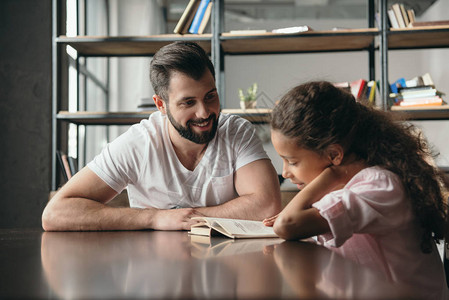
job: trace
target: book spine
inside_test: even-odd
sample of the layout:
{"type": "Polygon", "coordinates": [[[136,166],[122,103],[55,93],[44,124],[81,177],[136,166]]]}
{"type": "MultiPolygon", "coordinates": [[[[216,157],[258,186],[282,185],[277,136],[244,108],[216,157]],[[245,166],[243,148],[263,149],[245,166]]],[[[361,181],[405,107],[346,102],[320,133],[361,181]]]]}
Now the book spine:
{"type": "Polygon", "coordinates": [[[191,25],[189,29],[189,33],[196,34],[198,33],[199,27],[200,25],[210,0],[201,0],[200,4],[194,17],[191,25]]]}
{"type": "Polygon", "coordinates": [[[209,22],[210,16],[211,16],[212,8],[212,2],[208,2],[210,3],[208,4],[202,20],[199,27],[198,32],[198,34],[202,34],[206,28],[206,27],[209,22]]]}
{"type": "Polygon", "coordinates": [[[68,157],[68,161],[70,168],[71,174],[72,176],[76,174],[78,172],[78,168],[76,159],[74,157],[68,156],[67,159],[68,157]]]}
{"type": "Polygon", "coordinates": [[[57,158],[61,172],[65,181],[66,182],[67,182],[69,178],[68,178],[65,166],[63,160],[62,156],[63,156],[62,152],[60,151],[58,151],[56,152],[57,158]]]}
{"type": "Polygon", "coordinates": [[[391,27],[396,29],[399,28],[399,25],[393,10],[391,9],[388,10],[388,15],[391,27]]]}
{"type": "Polygon", "coordinates": [[[395,3],[397,4],[393,4],[392,7],[393,10],[397,20],[400,28],[404,28],[406,27],[405,22],[403,18],[401,8],[399,3],[395,3]]]}
{"type": "Polygon", "coordinates": [[[191,13],[192,14],[193,14],[192,10],[193,10],[195,6],[195,2],[199,0],[190,0],[187,6],[177,24],[174,30],[174,33],[182,33],[182,30],[183,28],[186,24],[191,13]]]}

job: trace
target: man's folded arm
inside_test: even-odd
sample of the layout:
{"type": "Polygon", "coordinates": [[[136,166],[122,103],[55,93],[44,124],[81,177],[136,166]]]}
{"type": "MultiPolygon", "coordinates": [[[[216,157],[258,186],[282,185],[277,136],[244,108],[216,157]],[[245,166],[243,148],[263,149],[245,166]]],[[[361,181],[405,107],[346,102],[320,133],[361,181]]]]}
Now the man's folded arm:
{"type": "Polygon", "coordinates": [[[235,187],[239,197],[217,206],[209,207],[195,208],[201,213],[207,216],[229,218],[240,219],[257,220],[261,221],[270,216],[277,214],[281,209],[281,197],[278,176],[270,160],[266,159],[261,159],[250,163],[238,169],[234,175],[234,179],[235,187]]]}
{"type": "Polygon", "coordinates": [[[69,181],[63,186],[49,202],[44,210],[42,217],[42,225],[45,231],[79,231],[102,230],[136,230],[149,229],[172,230],[185,230],[189,229],[192,223],[190,217],[199,215],[193,209],[161,210],[154,208],[150,208],[142,209],[125,207],[121,208],[107,206],[106,203],[116,196],[117,192],[110,187],[92,171],[87,166],[81,170],[69,181]]]}

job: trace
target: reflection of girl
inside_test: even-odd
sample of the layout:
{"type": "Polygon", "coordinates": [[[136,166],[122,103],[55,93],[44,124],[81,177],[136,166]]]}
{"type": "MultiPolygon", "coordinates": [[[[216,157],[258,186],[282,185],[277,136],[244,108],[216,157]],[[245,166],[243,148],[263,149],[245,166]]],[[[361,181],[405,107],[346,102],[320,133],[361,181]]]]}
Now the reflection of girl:
{"type": "Polygon", "coordinates": [[[426,145],[421,136],[415,132],[411,125],[394,122],[387,113],[369,108],[355,101],[353,96],[327,82],[311,82],[294,88],[283,97],[272,113],[272,143],[284,162],[283,176],[299,186],[301,190],[279,215],[264,220],[266,225],[273,226],[276,233],[287,239],[297,239],[317,235],[320,242],[345,256],[365,265],[381,270],[390,280],[409,283],[427,293],[446,291],[442,264],[434,240],[442,239],[446,212],[440,185],[444,178],[426,159],[429,155],[426,145]]]}

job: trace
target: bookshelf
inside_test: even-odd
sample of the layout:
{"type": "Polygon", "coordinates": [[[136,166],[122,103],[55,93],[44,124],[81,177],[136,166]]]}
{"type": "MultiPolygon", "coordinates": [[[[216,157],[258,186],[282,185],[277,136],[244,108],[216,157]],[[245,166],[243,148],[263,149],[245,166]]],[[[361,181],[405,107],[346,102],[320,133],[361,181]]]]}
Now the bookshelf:
{"type": "MultiPolygon", "coordinates": [[[[84,111],[68,112],[64,102],[66,89],[63,82],[65,78],[61,69],[67,67],[63,62],[62,48],[70,46],[76,50],[79,57],[116,57],[137,56],[150,57],[161,47],[174,41],[196,41],[211,55],[216,69],[217,86],[223,104],[225,103],[224,86],[224,57],[228,55],[272,55],[290,53],[338,52],[361,51],[369,52],[369,78],[375,80],[375,53],[380,54],[380,89],[382,99],[387,94],[388,76],[388,51],[408,49],[449,48],[449,26],[416,27],[412,29],[388,29],[386,16],[387,0],[378,0],[381,17],[381,25],[379,29],[374,26],[374,0],[370,0],[368,6],[370,10],[367,28],[318,31],[312,31],[294,34],[281,34],[267,33],[243,35],[224,32],[224,0],[214,0],[211,18],[211,33],[196,35],[165,34],[146,36],[82,36],[68,37],[60,27],[61,7],[65,8],[62,0],[53,0],[53,7],[53,84],[53,144],[52,149],[53,167],[52,188],[56,190],[56,151],[62,142],[60,137],[65,127],[60,124],[93,125],[131,125],[149,116],[153,111],[137,112],[92,112],[84,111]]],[[[393,109],[394,113],[398,113],[409,119],[416,120],[442,120],[449,119],[449,106],[436,108],[399,110],[393,109]]],[[[240,115],[254,123],[265,123],[269,121],[270,109],[249,110],[245,111],[226,108],[223,112],[240,115]]],[[[389,109],[385,104],[384,109],[389,109]]]]}

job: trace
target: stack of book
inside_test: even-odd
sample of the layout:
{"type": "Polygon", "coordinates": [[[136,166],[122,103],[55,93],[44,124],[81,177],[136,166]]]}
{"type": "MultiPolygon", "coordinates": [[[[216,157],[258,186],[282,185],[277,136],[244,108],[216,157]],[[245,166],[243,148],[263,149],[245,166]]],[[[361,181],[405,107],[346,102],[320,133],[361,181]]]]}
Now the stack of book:
{"type": "Polygon", "coordinates": [[[409,25],[414,23],[412,22],[415,22],[415,13],[413,9],[408,9],[401,3],[396,3],[392,5],[391,6],[387,12],[390,23],[390,27],[395,28],[406,28],[411,26],[409,25]]]}
{"type": "Polygon", "coordinates": [[[390,25],[391,28],[408,28],[428,26],[445,26],[449,25],[449,20],[427,21],[416,21],[415,14],[414,10],[410,8],[411,9],[406,8],[403,3],[396,3],[391,5],[387,12],[390,25]]]}
{"type": "Polygon", "coordinates": [[[361,78],[351,82],[344,82],[334,83],[335,86],[345,89],[353,94],[354,98],[359,102],[362,102],[369,105],[375,105],[376,97],[376,92],[378,85],[375,80],[370,80],[368,81],[362,78],[361,78]]]}
{"type": "Polygon", "coordinates": [[[137,111],[153,111],[157,109],[157,108],[152,98],[141,98],[141,100],[137,107],[137,111]]]}
{"type": "Polygon", "coordinates": [[[211,15],[213,1],[209,0],[190,0],[187,5],[173,32],[179,34],[184,34],[188,33],[195,34],[202,34],[205,30],[208,23],[211,15]]]}
{"type": "Polygon", "coordinates": [[[390,86],[391,90],[390,98],[394,99],[394,105],[405,108],[409,107],[441,106],[444,102],[442,98],[443,93],[437,90],[429,73],[427,73],[422,76],[419,76],[407,81],[403,78],[398,79],[390,86]]]}

